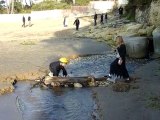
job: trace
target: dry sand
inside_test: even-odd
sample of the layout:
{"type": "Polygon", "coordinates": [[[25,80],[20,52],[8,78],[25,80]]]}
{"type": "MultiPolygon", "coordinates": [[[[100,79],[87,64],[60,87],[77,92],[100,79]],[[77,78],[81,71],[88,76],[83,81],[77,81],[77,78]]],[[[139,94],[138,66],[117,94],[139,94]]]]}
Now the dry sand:
{"type": "MultiPolygon", "coordinates": [[[[3,80],[3,75],[7,76],[14,75],[20,73],[19,76],[22,75],[21,78],[23,78],[25,73],[27,73],[26,76],[34,76],[39,75],[39,70],[43,71],[47,69],[49,63],[54,60],[61,56],[73,56],[79,54],[86,54],[98,52],[101,52],[108,49],[104,45],[90,42],[87,40],[81,42],[81,40],[77,38],[75,39],[72,38],[72,34],[75,30],[75,27],[73,25],[73,20],[70,21],[69,26],[70,27],[64,28],[63,25],[63,20],[59,20],[55,21],[51,20],[41,20],[37,21],[32,21],[33,25],[32,27],[21,28],[21,23],[0,23],[0,56],[1,54],[0,63],[0,72],[1,80],[3,80]],[[71,28],[70,29],[66,31],[67,28],[71,28]],[[98,49],[92,49],[93,47],[98,49]]],[[[151,102],[149,98],[156,96],[159,96],[160,90],[159,83],[160,85],[160,76],[159,72],[160,66],[159,59],[143,66],[136,70],[134,75],[142,78],[137,80],[137,82],[132,84],[139,86],[139,89],[133,89],[128,92],[122,93],[113,92],[111,88],[100,87],[94,89],[96,95],[100,110],[99,111],[102,116],[101,117],[102,120],[159,120],[160,116],[160,111],[147,107],[149,101],[151,102]]],[[[16,102],[16,96],[6,95],[0,98],[0,103],[2,106],[0,110],[0,117],[4,120],[18,120],[22,118],[16,107],[15,100],[16,102]],[[3,115],[5,114],[10,115],[10,116],[3,115]]],[[[84,26],[90,24],[89,22],[85,22],[84,26]]]]}
{"type": "MultiPolygon", "coordinates": [[[[101,53],[102,51],[106,51],[107,49],[106,45],[103,45],[103,43],[98,43],[98,44],[94,41],[75,38],[73,38],[73,32],[75,32],[75,26],[73,25],[74,19],[70,19],[68,23],[68,27],[63,27],[63,19],[51,20],[53,19],[47,19],[42,20],[32,21],[32,27],[24,27],[26,28],[21,27],[22,23],[0,23],[0,56],[1,54],[0,63],[0,75],[1,81],[10,76],[13,78],[17,77],[20,79],[30,79],[36,77],[45,72],[48,68],[49,63],[57,59],[62,56],[69,56],[73,57],[81,54],[88,54],[101,53]]],[[[80,19],[81,24],[80,26],[80,30],[82,30],[81,28],[90,24],[90,22],[89,22],[84,19],[80,19]]]]}
{"type": "MultiPolygon", "coordinates": [[[[63,27],[63,19],[51,20],[53,19],[42,20],[32,21],[32,27],[27,26],[24,28],[22,27],[22,23],[15,22],[5,23],[0,23],[0,57],[0,92],[5,93],[4,90],[12,87],[7,91],[14,90],[13,86],[11,86],[10,81],[16,78],[21,79],[19,80],[26,79],[34,79],[45,74],[45,73],[48,68],[49,63],[57,59],[62,56],[70,57],[70,58],[74,57],[78,55],[101,53],[109,49],[105,44],[96,42],[89,39],[83,39],[73,38],[73,32],[75,32],[75,27],[73,24],[74,19],[70,19],[69,22],[68,27],[63,27]]],[[[16,96],[13,94],[6,94],[1,96],[0,97],[0,105],[1,103],[0,112],[0,118],[4,120],[22,120],[21,115],[18,111],[16,104],[16,96]]],[[[80,19],[81,23],[80,29],[85,26],[91,24],[88,21],[80,19]]]]}

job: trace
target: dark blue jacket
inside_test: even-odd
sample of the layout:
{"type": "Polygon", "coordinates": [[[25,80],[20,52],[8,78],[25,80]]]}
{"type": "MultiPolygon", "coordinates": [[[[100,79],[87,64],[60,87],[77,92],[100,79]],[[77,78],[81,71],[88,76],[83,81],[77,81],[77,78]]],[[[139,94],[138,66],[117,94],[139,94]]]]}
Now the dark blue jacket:
{"type": "Polygon", "coordinates": [[[60,65],[60,63],[61,62],[58,61],[50,63],[49,68],[50,70],[53,74],[53,76],[59,76],[60,70],[64,71],[63,72],[63,76],[67,76],[67,72],[65,68],[63,67],[65,66],[60,65]]]}

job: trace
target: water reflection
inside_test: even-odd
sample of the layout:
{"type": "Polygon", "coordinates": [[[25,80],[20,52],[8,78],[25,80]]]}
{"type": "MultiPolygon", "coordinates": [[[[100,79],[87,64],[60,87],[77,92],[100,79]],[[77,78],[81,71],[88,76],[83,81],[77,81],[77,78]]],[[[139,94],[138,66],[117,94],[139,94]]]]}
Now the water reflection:
{"type": "Polygon", "coordinates": [[[92,115],[94,103],[92,96],[91,90],[86,88],[82,89],[73,89],[68,88],[62,89],[56,89],[52,90],[52,89],[43,90],[39,88],[34,88],[31,93],[30,90],[30,86],[31,88],[30,82],[21,82],[17,84],[17,88],[15,92],[15,93],[18,97],[17,103],[19,107],[19,109],[23,116],[24,120],[91,120],[92,118],[91,113],[92,115]]]}

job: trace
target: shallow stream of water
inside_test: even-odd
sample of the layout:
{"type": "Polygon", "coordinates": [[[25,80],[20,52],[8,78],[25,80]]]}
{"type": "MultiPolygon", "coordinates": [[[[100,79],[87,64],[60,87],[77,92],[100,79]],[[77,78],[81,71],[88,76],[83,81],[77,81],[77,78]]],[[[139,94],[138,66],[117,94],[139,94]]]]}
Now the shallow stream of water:
{"type": "MultiPolygon", "coordinates": [[[[46,89],[42,89],[38,87],[31,90],[30,89],[30,88],[33,83],[28,81],[29,82],[19,82],[17,83],[15,93],[17,97],[17,106],[22,115],[24,120],[92,120],[93,118],[92,114],[95,112],[95,107],[96,105],[92,95],[92,89],[90,88],[68,88],[46,89]]],[[[67,67],[66,65],[67,71],[68,69],[69,76],[85,76],[92,75],[96,77],[101,77],[105,75],[109,72],[109,67],[110,63],[114,60],[115,56],[111,54],[107,54],[103,55],[97,55],[85,57],[78,58],[74,60],[73,59],[67,67]]],[[[131,60],[127,60],[127,68],[129,72],[130,73],[134,71],[139,65],[141,65],[147,61],[143,60],[133,60],[129,59],[131,60]]],[[[97,118],[95,119],[98,119],[98,115],[97,118]]]]}

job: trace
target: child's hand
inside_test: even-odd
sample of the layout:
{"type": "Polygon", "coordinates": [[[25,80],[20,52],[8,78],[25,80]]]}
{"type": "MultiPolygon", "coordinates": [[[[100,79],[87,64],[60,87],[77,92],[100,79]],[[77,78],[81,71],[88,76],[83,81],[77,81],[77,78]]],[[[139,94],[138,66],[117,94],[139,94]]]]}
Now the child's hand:
{"type": "Polygon", "coordinates": [[[121,65],[123,61],[124,60],[120,59],[118,61],[118,65],[121,65]]]}

